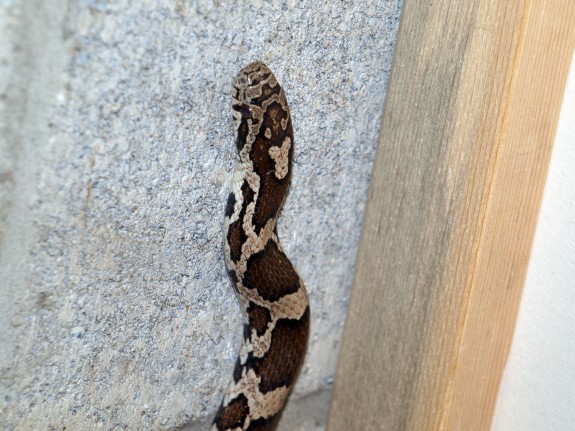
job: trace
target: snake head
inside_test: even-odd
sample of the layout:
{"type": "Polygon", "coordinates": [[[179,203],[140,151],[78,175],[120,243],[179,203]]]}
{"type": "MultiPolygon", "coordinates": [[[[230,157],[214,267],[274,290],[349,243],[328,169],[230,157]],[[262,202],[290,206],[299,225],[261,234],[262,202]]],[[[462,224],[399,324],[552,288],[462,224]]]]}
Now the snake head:
{"type": "Polygon", "coordinates": [[[246,144],[251,146],[259,135],[263,142],[267,141],[270,145],[277,145],[273,137],[292,132],[288,130],[289,116],[289,110],[285,94],[270,69],[263,62],[255,61],[241,69],[233,83],[232,111],[236,133],[236,145],[239,152],[246,144]]]}
{"type": "Polygon", "coordinates": [[[263,62],[257,61],[252,63],[241,69],[234,81],[233,85],[234,89],[234,97],[233,104],[234,110],[240,108],[244,105],[259,105],[261,108],[261,98],[270,95],[269,90],[277,86],[278,82],[269,68],[263,62]],[[267,94],[263,91],[268,88],[267,94]]]}

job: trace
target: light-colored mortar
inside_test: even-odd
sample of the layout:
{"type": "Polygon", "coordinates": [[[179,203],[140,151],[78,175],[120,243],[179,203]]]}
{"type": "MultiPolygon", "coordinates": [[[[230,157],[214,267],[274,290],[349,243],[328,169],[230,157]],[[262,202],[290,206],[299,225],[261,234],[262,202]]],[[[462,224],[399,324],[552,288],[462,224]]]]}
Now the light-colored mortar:
{"type": "Polygon", "coordinates": [[[206,429],[229,379],[241,333],[239,309],[225,272],[221,241],[222,219],[234,155],[230,102],[232,79],[241,67],[258,58],[268,64],[282,83],[291,105],[297,151],[291,191],[278,227],[283,246],[307,284],[311,299],[312,333],[306,364],[283,422],[282,430],[323,430],[355,258],[400,9],[399,1],[197,1],[56,1],[0,0],[0,342],[0,429],[135,430],[206,429]]]}

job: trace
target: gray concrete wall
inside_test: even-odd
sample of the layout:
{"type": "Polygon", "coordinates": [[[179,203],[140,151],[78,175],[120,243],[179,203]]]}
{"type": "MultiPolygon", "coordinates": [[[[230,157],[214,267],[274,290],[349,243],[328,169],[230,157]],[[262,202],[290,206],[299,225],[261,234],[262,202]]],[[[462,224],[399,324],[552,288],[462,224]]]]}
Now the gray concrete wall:
{"type": "Polygon", "coordinates": [[[309,288],[312,311],[312,335],[305,366],[282,425],[283,430],[323,430],[356,253],[400,9],[400,1],[367,0],[344,2],[302,1],[116,1],[0,0],[0,343],[0,429],[135,430],[206,429],[228,383],[241,332],[239,309],[224,270],[221,240],[222,219],[234,157],[230,104],[231,82],[240,67],[257,58],[266,62],[280,80],[291,104],[297,151],[291,192],[278,227],[282,243],[309,288]]]}

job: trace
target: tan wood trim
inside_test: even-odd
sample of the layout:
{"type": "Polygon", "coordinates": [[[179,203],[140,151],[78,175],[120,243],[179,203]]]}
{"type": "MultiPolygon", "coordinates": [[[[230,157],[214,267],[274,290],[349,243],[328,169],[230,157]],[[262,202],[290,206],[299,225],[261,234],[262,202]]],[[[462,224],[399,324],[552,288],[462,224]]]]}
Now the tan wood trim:
{"type": "Polygon", "coordinates": [[[427,1],[405,0],[374,170],[328,424],[328,431],[380,430],[488,430],[513,333],[566,80],[575,44],[575,2],[571,0],[477,0],[473,1],[445,0],[427,1]]]}

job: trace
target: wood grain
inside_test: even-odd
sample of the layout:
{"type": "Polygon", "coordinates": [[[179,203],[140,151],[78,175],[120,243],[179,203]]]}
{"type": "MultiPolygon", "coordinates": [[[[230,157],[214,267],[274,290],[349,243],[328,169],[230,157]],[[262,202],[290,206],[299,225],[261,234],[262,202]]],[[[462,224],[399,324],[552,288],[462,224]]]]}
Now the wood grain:
{"type": "Polygon", "coordinates": [[[571,0],[542,1],[457,0],[418,1],[406,0],[387,97],[353,288],[327,430],[488,430],[513,333],[566,79],[575,43],[575,3],[571,0]]]}

